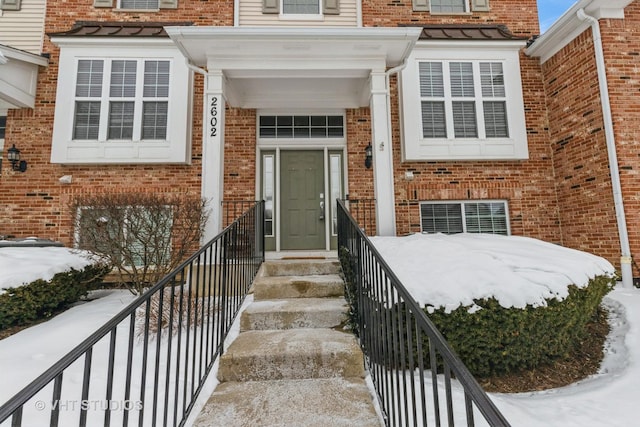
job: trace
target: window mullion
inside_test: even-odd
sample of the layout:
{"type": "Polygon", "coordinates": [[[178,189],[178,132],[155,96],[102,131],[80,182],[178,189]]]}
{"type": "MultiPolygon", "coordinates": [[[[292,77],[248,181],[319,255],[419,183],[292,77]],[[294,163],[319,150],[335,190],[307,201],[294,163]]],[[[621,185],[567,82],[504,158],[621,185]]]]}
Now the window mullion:
{"type": "Polygon", "coordinates": [[[480,62],[476,61],[472,62],[473,70],[474,85],[475,97],[474,101],[476,106],[476,124],[478,131],[478,138],[482,140],[486,139],[486,132],[484,116],[484,108],[483,103],[484,99],[482,93],[482,87],[480,67],[480,62]]]}
{"type": "Polygon", "coordinates": [[[105,59],[104,62],[102,87],[100,116],[99,133],[98,140],[102,142],[107,141],[110,105],[110,91],[111,69],[112,61],[105,59]]]}
{"type": "Polygon", "coordinates": [[[455,138],[454,129],[453,104],[450,70],[449,66],[450,62],[448,61],[443,61],[443,78],[445,91],[444,92],[445,115],[446,127],[447,139],[450,140],[455,138]]]}
{"type": "Polygon", "coordinates": [[[461,216],[463,231],[465,233],[467,233],[467,229],[466,210],[466,205],[463,201],[460,205],[461,216]]]}
{"type": "Polygon", "coordinates": [[[138,62],[136,70],[136,82],[134,104],[134,110],[133,133],[132,139],[134,142],[142,140],[142,127],[143,103],[144,83],[145,61],[141,59],[138,62]]]}

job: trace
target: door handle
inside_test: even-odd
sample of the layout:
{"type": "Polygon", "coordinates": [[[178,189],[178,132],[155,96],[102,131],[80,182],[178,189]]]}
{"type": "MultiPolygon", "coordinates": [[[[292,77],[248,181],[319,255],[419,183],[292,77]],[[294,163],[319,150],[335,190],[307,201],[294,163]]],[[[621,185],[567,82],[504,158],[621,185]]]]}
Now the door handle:
{"type": "Polygon", "coordinates": [[[319,220],[324,220],[324,215],[325,217],[324,211],[325,203],[324,205],[324,200],[321,200],[320,203],[320,213],[319,220]]]}

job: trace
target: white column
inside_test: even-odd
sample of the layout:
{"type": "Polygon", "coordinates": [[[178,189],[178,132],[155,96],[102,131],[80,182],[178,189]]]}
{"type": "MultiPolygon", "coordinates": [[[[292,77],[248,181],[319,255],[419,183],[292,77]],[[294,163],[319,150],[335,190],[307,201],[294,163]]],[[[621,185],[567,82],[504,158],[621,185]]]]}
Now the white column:
{"type": "Polygon", "coordinates": [[[224,121],[225,113],[224,86],[224,77],[221,70],[208,71],[205,77],[205,98],[203,126],[202,171],[202,197],[208,201],[209,217],[203,237],[203,243],[207,242],[218,234],[222,227],[221,215],[222,211],[221,204],[223,195],[224,139],[224,121]]]}
{"type": "Polygon", "coordinates": [[[372,71],[370,76],[371,94],[370,106],[371,118],[373,158],[374,188],[377,207],[376,212],[377,234],[381,236],[395,236],[396,232],[393,170],[393,157],[391,143],[390,114],[385,70],[380,71],[372,71]]]}

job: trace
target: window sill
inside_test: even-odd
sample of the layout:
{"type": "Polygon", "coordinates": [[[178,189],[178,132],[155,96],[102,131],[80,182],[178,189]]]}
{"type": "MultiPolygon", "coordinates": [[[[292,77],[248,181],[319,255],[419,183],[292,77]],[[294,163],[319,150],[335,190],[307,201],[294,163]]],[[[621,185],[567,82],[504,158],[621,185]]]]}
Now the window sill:
{"type": "Polygon", "coordinates": [[[324,15],[320,14],[319,15],[313,14],[280,14],[278,19],[285,21],[324,21],[324,15]]]}
{"type": "Polygon", "coordinates": [[[157,13],[161,10],[159,9],[123,9],[118,8],[114,9],[114,12],[129,13],[157,13]]]}

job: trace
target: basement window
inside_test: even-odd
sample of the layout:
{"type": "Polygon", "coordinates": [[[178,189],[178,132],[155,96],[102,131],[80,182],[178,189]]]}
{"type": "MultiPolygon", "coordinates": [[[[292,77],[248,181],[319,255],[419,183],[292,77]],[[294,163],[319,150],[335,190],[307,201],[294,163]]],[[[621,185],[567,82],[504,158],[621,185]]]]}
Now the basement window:
{"type": "Polygon", "coordinates": [[[508,207],[506,201],[466,201],[462,202],[424,202],[420,204],[421,228],[423,233],[442,233],[446,234],[467,233],[484,233],[506,235],[510,235],[509,224],[508,207]]]}

